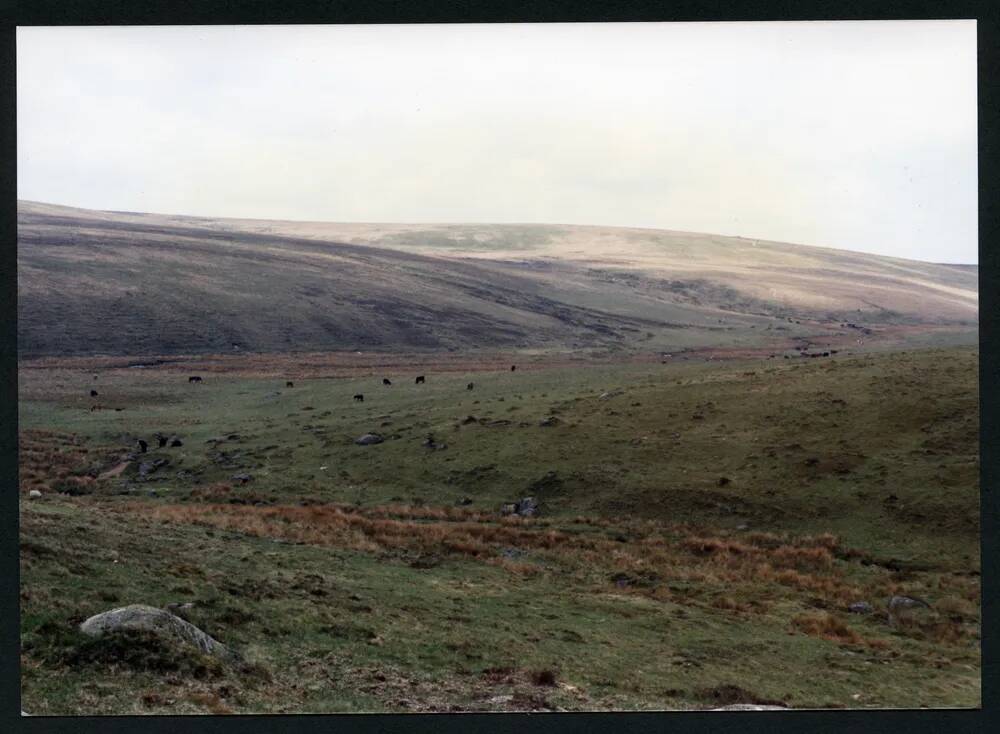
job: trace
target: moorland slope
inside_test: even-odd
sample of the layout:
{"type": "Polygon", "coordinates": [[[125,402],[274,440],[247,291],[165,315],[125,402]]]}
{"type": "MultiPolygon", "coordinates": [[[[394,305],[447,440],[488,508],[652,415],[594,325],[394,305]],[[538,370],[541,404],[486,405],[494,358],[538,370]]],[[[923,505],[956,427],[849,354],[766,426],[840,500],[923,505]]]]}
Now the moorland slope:
{"type": "Polygon", "coordinates": [[[801,340],[857,336],[841,324],[974,331],[977,320],[977,269],[904,260],[831,249],[684,232],[566,225],[416,225],[348,224],[202,218],[87,210],[21,201],[18,210],[18,339],[22,357],[101,354],[152,354],[350,350],[565,349],[671,351],[708,346],[786,348],[801,340]]]}

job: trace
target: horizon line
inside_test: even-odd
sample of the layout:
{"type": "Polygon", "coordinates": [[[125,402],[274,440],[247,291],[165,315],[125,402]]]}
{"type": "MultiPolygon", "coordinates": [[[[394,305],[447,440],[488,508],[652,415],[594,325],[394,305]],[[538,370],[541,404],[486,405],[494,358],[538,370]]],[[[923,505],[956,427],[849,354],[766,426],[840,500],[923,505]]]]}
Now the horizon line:
{"type": "Polygon", "coordinates": [[[974,262],[944,262],[894,256],[868,251],[828,245],[799,243],[745,235],[734,235],[712,232],[631,225],[555,222],[512,221],[508,222],[488,221],[381,221],[315,219],[296,219],[197,214],[185,214],[172,212],[139,211],[119,209],[103,209],[30,199],[17,198],[17,204],[34,204],[110,214],[149,216],[180,217],[194,219],[247,221],[252,222],[283,222],[299,224],[427,226],[532,226],[609,228],[719,237],[730,239],[750,240],[772,244],[847,252],[886,259],[945,266],[979,267],[978,259],[974,262]]]}

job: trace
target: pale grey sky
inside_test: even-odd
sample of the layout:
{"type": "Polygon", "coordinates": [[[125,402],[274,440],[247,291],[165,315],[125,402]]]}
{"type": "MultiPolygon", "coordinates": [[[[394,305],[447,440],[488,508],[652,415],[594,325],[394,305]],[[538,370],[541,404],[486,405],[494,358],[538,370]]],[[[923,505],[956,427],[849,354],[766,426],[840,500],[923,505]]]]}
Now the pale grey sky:
{"type": "Polygon", "coordinates": [[[974,20],[778,23],[18,28],[18,198],[93,208],[216,216],[372,222],[538,222],[635,226],[706,232],[829,246],[939,262],[977,262],[976,26],[974,20]]]}

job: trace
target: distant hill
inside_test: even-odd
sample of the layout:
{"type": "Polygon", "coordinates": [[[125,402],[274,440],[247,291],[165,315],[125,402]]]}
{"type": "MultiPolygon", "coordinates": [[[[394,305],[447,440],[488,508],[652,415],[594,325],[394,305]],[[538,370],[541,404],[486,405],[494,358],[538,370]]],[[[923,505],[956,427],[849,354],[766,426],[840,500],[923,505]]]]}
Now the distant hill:
{"type": "Polygon", "coordinates": [[[88,210],[23,201],[18,204],[18,335],[21,357],[99,354],[124,355],[255,351],[530,349],[675,350],[706,346],[783,347],[798,337],[854,337],[840,325],[848,321],[869,327],[973,329],[978,321],[978,267],[935,264],[823,248],[674,231],[567,225],[446,225],[350,224],[202,218],[88,210]]]}

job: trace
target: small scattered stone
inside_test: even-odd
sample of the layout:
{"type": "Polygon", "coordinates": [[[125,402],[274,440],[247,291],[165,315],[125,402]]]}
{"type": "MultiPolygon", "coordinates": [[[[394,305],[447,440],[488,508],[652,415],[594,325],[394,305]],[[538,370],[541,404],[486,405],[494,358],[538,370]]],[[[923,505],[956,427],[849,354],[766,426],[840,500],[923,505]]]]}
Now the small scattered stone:
{"type": "Polygon", "coordinates": [[[30,499],[37,499],[42,497],[42,492],[36,489],[32,489],[28,495],[30,499]]]}
{"type": "Polygon", "coordinates": [[[443,450],[447,448],[447,445],[442,443],[437,443],[432,434],[428,434],[426,438],[422,443],[422,446],[431,450],[443,450]]]}
{"type": "Polygon", "coordinates": [[[536,501],[533,497],[527,497],[522,499],[517,503],[516,512],[519,515],[525,517],[530,517],[536,515],[538,512],[538,505],[536,501]]]}
{"type": "Polygon", "coordinates": [[[753,711],[776,710],[788,710],[788,708],[783,706],[752,704],[732,704],[726,706],[710,709],[712,711],[753,711]]]}
{"type": "Polygon", "coordinates": [[[170,462],[166,459],[157,459],[151,462],[142,462],[139,466],[138,472],[140,476],[144,478],[155,472],[162,467],[167,465],[170,462]]]}
{"type": "Polygon", "coordinates": [[[384,439],[380,434],[374,433],[366,433],[355,440],[354,443],[358,445],[370,445],[382,443],[384,439]]]}
{"type": "Polygon", "coordinates": [[[871,614],[874,610],[873,606],[869,603],[865,601],[860,601],[851,604],[848,609],[851,613],[862,614],[871,614]]]}

